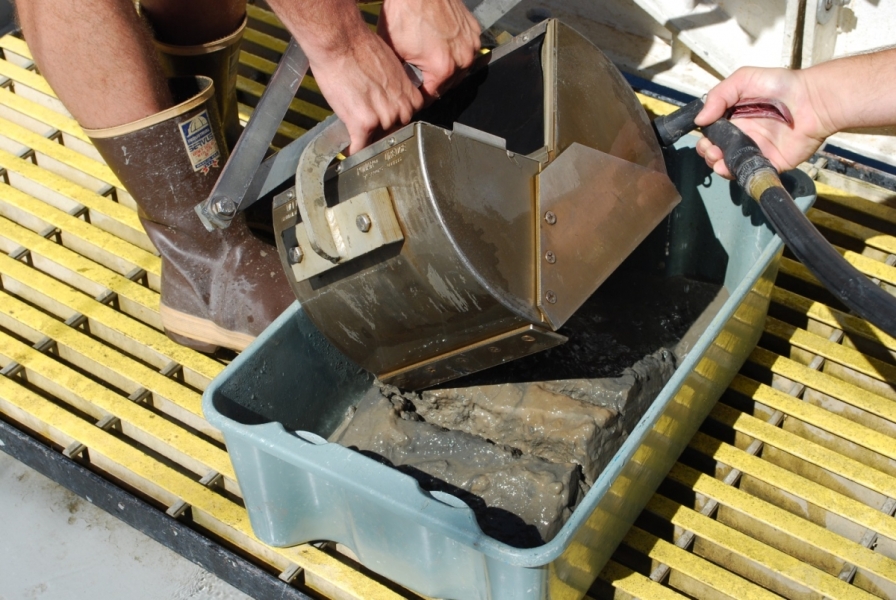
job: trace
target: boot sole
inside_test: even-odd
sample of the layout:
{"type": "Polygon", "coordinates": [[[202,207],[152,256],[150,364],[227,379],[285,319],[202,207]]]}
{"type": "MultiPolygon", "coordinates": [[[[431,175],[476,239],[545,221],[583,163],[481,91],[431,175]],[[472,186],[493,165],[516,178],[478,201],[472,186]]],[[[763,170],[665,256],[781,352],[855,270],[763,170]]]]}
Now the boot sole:
{"type": "Polygon", "coordinates": [[[216,351],[218,347],[224,347],[238,352],[242,351],[256,338],[248,334],[236,332],[225,329],[206,319],[201,318],[178,311],[160,303],[160,313],[162,324],[169,336],[178,343],[196,350],[209,353],[216,351]]]}

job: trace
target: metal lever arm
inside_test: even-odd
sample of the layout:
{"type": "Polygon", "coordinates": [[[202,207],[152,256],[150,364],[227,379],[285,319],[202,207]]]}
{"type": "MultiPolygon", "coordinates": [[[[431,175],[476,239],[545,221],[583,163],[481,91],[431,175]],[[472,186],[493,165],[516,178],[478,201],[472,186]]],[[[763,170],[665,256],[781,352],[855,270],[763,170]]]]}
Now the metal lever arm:
{"type": "Polygon", "coordinates": [[[291,39],[280,61],[245,130],[236,144],[209,197],[194,208],[208,231],[227,228],[238,212],[246,207],[244,200],[278,128],[309,67],[309,61],[295,39],[291,39]]]}

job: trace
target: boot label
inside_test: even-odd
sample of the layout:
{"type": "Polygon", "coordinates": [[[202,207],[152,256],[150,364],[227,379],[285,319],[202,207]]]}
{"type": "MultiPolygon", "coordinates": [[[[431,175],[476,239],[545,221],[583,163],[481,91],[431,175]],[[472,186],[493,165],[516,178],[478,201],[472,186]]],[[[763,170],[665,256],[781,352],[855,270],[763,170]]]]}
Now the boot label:
{"type": "Polygon", "coordinates": [[[213,168],[219,166],[220,152],[214,135],[207,110],[202,112],[185,122],[179,123],[180,132],[186,147],[188,155],[194,170],[206,174],[213,168]]]}

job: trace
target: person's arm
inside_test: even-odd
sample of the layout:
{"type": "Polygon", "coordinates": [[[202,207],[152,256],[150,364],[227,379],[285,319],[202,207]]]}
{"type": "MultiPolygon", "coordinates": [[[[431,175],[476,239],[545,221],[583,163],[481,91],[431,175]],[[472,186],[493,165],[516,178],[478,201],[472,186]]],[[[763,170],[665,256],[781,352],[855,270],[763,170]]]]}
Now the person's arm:
{"type": "MultiPolygon", "coordinates": [[[[706,99],[706,106],[694,122],[700,126],[709,124],[722,116],[740,100],[750,98],[775,98],[787,105],[793,116],[793,125],[766,118],[735,119],[734,123],[755,140],[763,152],[779,170],[791,169],[810,157],[830,135],[842,130],[884,126],[896,124],[896,102],[891,101],[896,93],[896,48],[884,51],[837,59],[802,70],[772,69],[747,67],[738,70],[710,91],[706,99]]],[[[697,150],[715,171],[726,177],[730,175],[722,160],[721,150],[705,138],[698,141],[697,150]]]]}
{"type": "Polygon", "coordinates": [[[398,123],[408,123],[411,117],[423,104],[422,94],[411,83],[397,57],[384,41],[367,27],[354,0],[269,0],[269,4],[298,42],[307,56],[317,83],[331,107],[345,124],[352,140],[349,152],[356,152],[367,145],[375,133],[388,130],[398,123]]]}
{"type": "Polygon", "coordinates": [[[471,66],[480,47],[480,27],[474,17],[460,0],[385,0],[378,23],[378,31],[400,59],[419,68],[423,74],[423,84],[421,88],[427,103],[437,98],[465,75],[465,71],[471,66]]]}
{"type": "Polygon", "coordinates": [[[356,152],[368,144],[375,135],[408,123],[414,113],[424,105],[424,95],[430,101],[455,81],[457,74],[471,64],[479,47],[479,26],[460,0],[385,0],[379,27],[382,38],[371,31],[362,18],[354,0],[270,0],[269,3],[306,53],[319,86],[333,110],[345,123],[352,140],[349,152],[356,152]],[[401,60],[419,67],[424,74],[423,93],[415,88],[405,73],[401,60]]]}

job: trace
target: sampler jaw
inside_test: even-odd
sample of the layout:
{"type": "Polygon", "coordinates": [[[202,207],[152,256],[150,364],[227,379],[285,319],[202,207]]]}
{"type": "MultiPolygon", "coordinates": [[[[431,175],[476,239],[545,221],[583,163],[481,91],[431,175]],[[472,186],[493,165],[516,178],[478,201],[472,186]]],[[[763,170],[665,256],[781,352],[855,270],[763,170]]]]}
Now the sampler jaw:
{"type": "Polygon", "coordinates": [[[559,21],[550,19],[497,49],[452,92],[416,116],[417,121],[328,169],[335,150],[325,133],[308,145],[297,166],[297,186],[275,197],[274,227],[282,263],[303,310],[336,348],[384,382],[403,388],[420,389],[553,347],[567,340],[556,332],[678,202],[680,197],[666,175],[663,158],[646,114],[620,73],[590,41],[559,21]]]}

